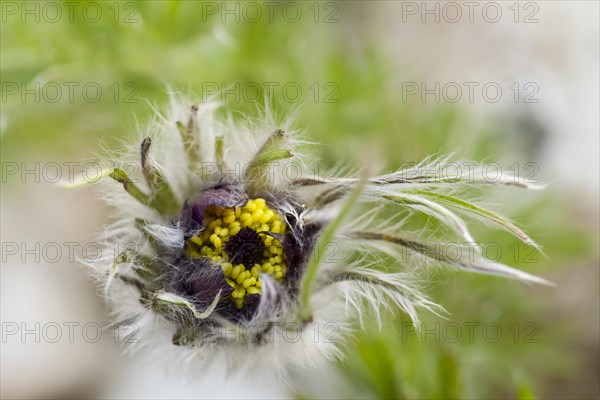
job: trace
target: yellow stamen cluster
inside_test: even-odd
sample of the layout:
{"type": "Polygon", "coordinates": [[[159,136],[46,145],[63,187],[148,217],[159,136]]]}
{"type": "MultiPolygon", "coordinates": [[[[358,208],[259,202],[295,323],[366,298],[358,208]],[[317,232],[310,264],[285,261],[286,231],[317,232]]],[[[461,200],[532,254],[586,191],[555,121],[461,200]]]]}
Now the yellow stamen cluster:
{"type": "Polygon", "coordinates": [[[251,199],[243,206],[231,208],[225,208],[212,205],[206,208],[204,215],[205,230],[200,234],[189,239],[186,248],[186,255],[191,258],[207,257],[219,264],[228,282],[234,289],[230,296],[239,310],[244,306],[246,294],[261,294],[262,281],[259,276],[261,272],[272,276],[279,281],[285,278],[287,258],[280,242],[271,236],[265,234],[259,235],[264,245],[263,257],[261,262],[253,265],[233,264],[229,262],[229,257],[224,248],[229,239],[238,233],[244,228],[249,228],[257,232],[268,232],[280,234],[284,234],[286,230],[286,225],[282,216],[268,206],[263,198],[251,199]]]}

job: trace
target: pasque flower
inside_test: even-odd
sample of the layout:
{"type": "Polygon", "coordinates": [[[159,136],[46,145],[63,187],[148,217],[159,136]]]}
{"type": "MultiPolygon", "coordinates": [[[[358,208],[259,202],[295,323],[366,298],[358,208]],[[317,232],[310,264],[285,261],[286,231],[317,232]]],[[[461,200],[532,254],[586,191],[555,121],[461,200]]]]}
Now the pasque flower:
{"type": "Polygon", "coordinates": [[[340,341],[368,315],[378,319],[381,308],[397,308],[416,320],[418,307],[437,312],[444,310],[421,294],[417,287],[425,265],[443,265],[476,272],[500,275],[543,284],[541,279],[484,258],[465,221],[475,219],[506,230],[529,245],[538,247],[525,233],[503,217],[457,196],[463,189],[493,184],[525,188],[537,188],[511,176],[486,177],[484,165],[451,163],[446,159],[432,159],[385,175],[371,177],[366,173],[348,177],[321,177],[302,150],[315,145],[301,140],[299,133],[290,130],[290,120],[278,125],[267,107],[256,119],[231,117],[212,103],[188,105],[182,100],[173,100],[169,116],[158,114],[137,143],[113,154],[111,163],[98,177],[70,183],[69,187],[102,180],[104,197],[113,205],[113,221],[105,235],[107,247],[120,251],[107,253],[92,266],[113,308],[116,326],[134,326],[138,347],[163,357],[173,349],[191,359],[206,360],[221,353],[234,365],[272,365],[304,364],[328,360],[338,354],[340,341]],[[335,331],[337,340],[315,340],[315,334],[301,335],[316,324],[335,331]],[[416,213],[427,215],[429,224],[419,230],[409,229],[405,222],[416,213]],[[444,246],[438,239],[440,232],[452,237],[456,246],[444,246]]]}

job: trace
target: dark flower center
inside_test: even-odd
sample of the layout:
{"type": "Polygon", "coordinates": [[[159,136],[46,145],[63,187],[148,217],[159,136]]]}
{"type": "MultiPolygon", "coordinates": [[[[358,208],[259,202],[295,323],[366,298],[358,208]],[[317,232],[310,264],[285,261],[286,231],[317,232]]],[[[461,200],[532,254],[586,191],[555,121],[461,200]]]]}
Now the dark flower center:
{"type": "Polygon", "coordinates": [[[236,264],[242,264],[249,268],[250,268],[255,264],[260,264],[263,257],[263,253],[265,249],[263,242],[259,234],[251,228],[243,228],[234,236],[230,237],[224,248],[228,255],[231,263],[236,264]]]}
{"type": "MultiPolygon", "coordinates": [[[[287,257],[285,253],[283,243],[287,227],[285,217],[269,206],[264,198],[247,199],[246,204],[230,205],[209,204],[208,200],[200,201],[191,206],[192,216],[202,214],[203,218],[190,225],[191,232],[202,229],[188,238],[184,250],[184,256],[189,259],[203,258],[210,260],[212,266],[219,265],[228,285],[235,289],[227,297],[233,300],[237,309],[241,309],[255,297],[260,295],[263,281],[260,275],[265,274],[283,283],[286,275],[287,265],[287,257]]],[[[220,204],[226,201],[226,193],[222,193],[220,204]]],[[[189,218],[190,212],[184,214],[189,218]]]]}

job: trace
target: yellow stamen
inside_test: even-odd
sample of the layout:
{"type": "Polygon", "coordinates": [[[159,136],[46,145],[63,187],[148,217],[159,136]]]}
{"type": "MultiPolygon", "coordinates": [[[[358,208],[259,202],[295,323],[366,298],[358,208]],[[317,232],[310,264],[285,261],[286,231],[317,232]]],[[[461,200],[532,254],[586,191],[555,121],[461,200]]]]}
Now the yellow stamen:
{"type": "Polygon", "coordinates": [[[262,260],[255,265],[232,264],[227,253],[224,249],[229,239],[239,233],[242,228],[248,227],[258,232],[270,232],[284,235],[287,227],[282,216],[267,205],[265,198],[249,199],[244,206],[232,208],[225,208],[212,205],[206,208],[204,218],[204,224],[206,228],[202,233],[189,239],[185,255],[191,258],[207,257],[219,264],[229,285],[234,289],[230,296],[237,308],[243,308],[245,304],[244,298],[248,294],[254,295],[261,294],[262,281],[259,276],[260,273],[269,274],[279,281],[285,279],[287,258],[280,242],[271,236],[264,234],[259,235],[265,247],[262,260]]]}

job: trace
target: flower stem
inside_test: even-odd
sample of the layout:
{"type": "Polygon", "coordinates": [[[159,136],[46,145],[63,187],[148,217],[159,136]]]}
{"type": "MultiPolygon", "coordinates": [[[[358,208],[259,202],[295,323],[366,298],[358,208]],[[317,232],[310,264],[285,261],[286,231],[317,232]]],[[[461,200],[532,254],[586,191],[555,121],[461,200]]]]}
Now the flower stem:
{"type": "Polygon", "coordinates": [[[331,241],[337,232],[346,217],[359,198],[366,183],[366,179],[361,179],[350,195],[341,209],[337,217],[330,222],[316,244],[315,249],[306,268],[301,284],[299,319],[303,324],[311,321],[313,314],[310,302],[314,282],[319,268],[322,262],[322,257],[331,241]]]}

